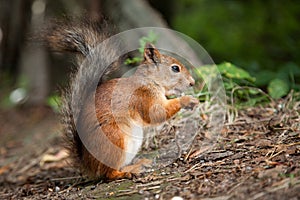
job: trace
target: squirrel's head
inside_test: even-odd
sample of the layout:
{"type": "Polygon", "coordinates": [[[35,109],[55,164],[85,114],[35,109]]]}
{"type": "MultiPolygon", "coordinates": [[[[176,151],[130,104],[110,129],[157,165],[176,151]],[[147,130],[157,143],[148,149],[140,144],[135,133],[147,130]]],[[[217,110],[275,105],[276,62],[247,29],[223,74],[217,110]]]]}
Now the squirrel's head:
{"type": "Polygon", "coordinates": [[[159,51],[153,44],[147,43],[144,50],[144,60],[143,64],[147,71],[147,76],[152,79],[155,83],[159,85],[165,89],[165,95],[172,95],[180,93],[189,87],[194,85],[195,81],[189,72],[183,64],[182,64],[176,59],[170,56],[162,54],[159,51]]]}

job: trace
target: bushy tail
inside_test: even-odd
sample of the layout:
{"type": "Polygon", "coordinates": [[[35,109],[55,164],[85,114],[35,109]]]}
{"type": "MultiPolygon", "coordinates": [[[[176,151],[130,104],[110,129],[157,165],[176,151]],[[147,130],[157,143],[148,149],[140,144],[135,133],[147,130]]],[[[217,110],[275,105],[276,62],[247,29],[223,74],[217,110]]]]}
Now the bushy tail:
{"type": "Polygon", "coordinates": [[[97,44],[102,41],[109,37],[112,31],[109,27],[107,21],[100,22],[92,21],[85,19],[69,19],[62,21],[54,21],[50,23],[50,24],[44,32],[44,37],[50,48],[55,51],[66,52],[71,52],[75,53],[82,58],[87,57],[90,53],[92,49],[94,49],[97,44]]]}
{"type": "Polygon", "coordinates": [[[67,22],[52,22],[48,29],[44,32],[46,41],[51,49],[55,51],[68,52],[72,52],[76,54],[78,67],[75,73],[72,74],[70,84],[65,90],[63,95],[61,113],[64,126],[64,130],[67,141],[67,147],[74,158],[74,164],[79,163],[79,167],[82,162],[83,145],[80,139],[76,126],[79,119],[80,112],[84,104],[85,100],[96,87],[103,76],[113,70],[112,68],[107,66],[109,61],[117,59],[117,47],[113,46],[102,45],[101,48],[96,48],[98,44],[102,42],[109,37],[112,31],[108,28],[108,23],[100,23],[87,20],[72,20],[67,22]]]}

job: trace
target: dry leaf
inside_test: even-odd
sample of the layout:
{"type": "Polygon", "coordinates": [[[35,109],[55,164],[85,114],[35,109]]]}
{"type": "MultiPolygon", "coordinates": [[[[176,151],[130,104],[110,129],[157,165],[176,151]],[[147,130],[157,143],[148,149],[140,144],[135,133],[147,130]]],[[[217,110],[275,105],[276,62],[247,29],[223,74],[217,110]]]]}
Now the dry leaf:
{"type": "Polygon", "coordinates": [[[68,157],[68,154],[66,150],[61,150],[56,154],[55,155],[49,154],[45,154],[42,158],[40,162],[41,167],[42,166],[47,162],[55,162],[60,161],[68,157]]]}

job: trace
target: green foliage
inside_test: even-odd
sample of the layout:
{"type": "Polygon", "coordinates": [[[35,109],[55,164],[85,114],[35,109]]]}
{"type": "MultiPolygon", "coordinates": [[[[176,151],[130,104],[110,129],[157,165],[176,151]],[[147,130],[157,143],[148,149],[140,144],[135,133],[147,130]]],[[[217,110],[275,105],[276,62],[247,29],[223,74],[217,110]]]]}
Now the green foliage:
{"type": "Polygon", "coordinates": [[[224,76],[228,78],[235,79],[243,80],[247,80],[253,82],[255,81],[255,78],[251,76],[250,75],[249,73],[242,69],[237,67],[234,65],[228,62],[226,62],[217,66],[220,73],[224,76]]]}
{"type": "Polygon", "coordinates": [[[204,81],[210,81],[207,79],[212,79],[216,77],[219,73],[221,75],[223,79],[223,83],[226,90],[230,90],[232,89],[239,84],[248,85],[248,86],[254,83],[255,79],[255,78],[251,76],[248,72],[228,62],[225,62],[218,65],[208,65],[202,66],[196,69],[195,71],[198,76],[203,78],[204,81]]]}
{"type": "Polygon", "coordinates": [[[53,95],[48,97],[47,100],[47,105],[51,107],[53,111],[58,112],[59,112],[59,110],[61,103],[61,97],[55,94],[53,95]]]}
{"type": "Polygon", "coordinates": [[[195,72],[202,81],[206,83],[204,87],[203,87],[201,91],[197,91],[200,100],[206,100],[208,95],[210,95],[208,90],[207,83],[211,80],[215,79],[218,75],[221,75],[228,100],[228,103],[233,104],[236,108],[247,106],[253,106],[265,102],[269,101],[268,95],[258,88],[254,87],[255,78],[251,76],[248,72],[228,62],[225,62],[218,65],[209,65],[203,66],[196,68],[195,72]]]}
{"type": "Polygon", "coordinates": [[[144,48],[146,44],[146,43],[150,42],[148,43],[156,43],[156,42],[158,38],[158,36],[152,31],[151,30],[146,38],[145,36],[140,39],[139,42],[140,46],[139,51],[142,55],[144,52],[144,48]]]}
{"type": "Polygon", "coordinates": [[[289,91],[289,87],[286,82],[280,79],[273,79],[269,84],[267,90],[268,88],[268,94],[269,92],[270,96],[276,99],[280,98],[288,94],[289,91]]]}
{"type": "Polygon", "coordinates": [[[156,43],[157,39],[158,36],[152,31],[150,31],[148,35],[149,36],[145,36],[140,39],[139,38],[139,42],[140,46],[138,50],[140,54],[139,56],[134,56],[136,57],[126,59],[125,62],[126,65],[130,65],[139,63],[143,61],[143,56],[144,50],[146,43],[150,42],[151,43],[156,43]]]}
{"type": "MultiPolygon", "coordinates": [[[[256,78],[255,85],[266,90],[274,79],[281,79],[288,88],[300,91],[300,41],[297,37],[300,35],[299,16],[300,4],[290,0],[283,2],[274,0],[262,1],[245,1],[187,0],[174,1],[174,13],[176,13],[171,20],[171,24],[175,29],[188,35],[199,42],[211,55],[217,64],[225,60],[229,60],[247,71],[256,78]]],[[[285,96],[282,92],[280,96],[285,96]]]]}
{"type": "Polygon", "coordinates": [[[132,58],[127,58],[124,63],[126,65],[133,65],[139,63],[143,61],[143,58],[140,56],[136,56],[132,58]]]}

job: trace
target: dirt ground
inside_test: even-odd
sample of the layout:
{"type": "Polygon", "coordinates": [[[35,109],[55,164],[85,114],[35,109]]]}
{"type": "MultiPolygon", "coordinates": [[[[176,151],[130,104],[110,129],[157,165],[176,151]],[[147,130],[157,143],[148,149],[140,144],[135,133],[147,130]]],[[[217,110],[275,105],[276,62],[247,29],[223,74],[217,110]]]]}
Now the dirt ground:
{"type": "Polygon", "coordinates": [[[201,143],[201,135],[205,133],[205,128],[199,133],[189,151],[163,169],[153,170],[131,180],[120,180],[108,182],[102,180],[90,181],[80,176],[79,172],[68,165],[68,158],[61,144],[61,128],[57,115],[48,108],[33,108],[6,110],[0,110],[0,199],[136,199],[175,199],[179,197],[186,199],[224,200],[229,199],[300,199],[300,102],[295,102],[291,96],[283,100],[271,103],[263,107],[248,108],[239,111],[234,121],[226,123],[219,140],[212,150],[205,152],[201,152],[197,144],[201,143]]]}

